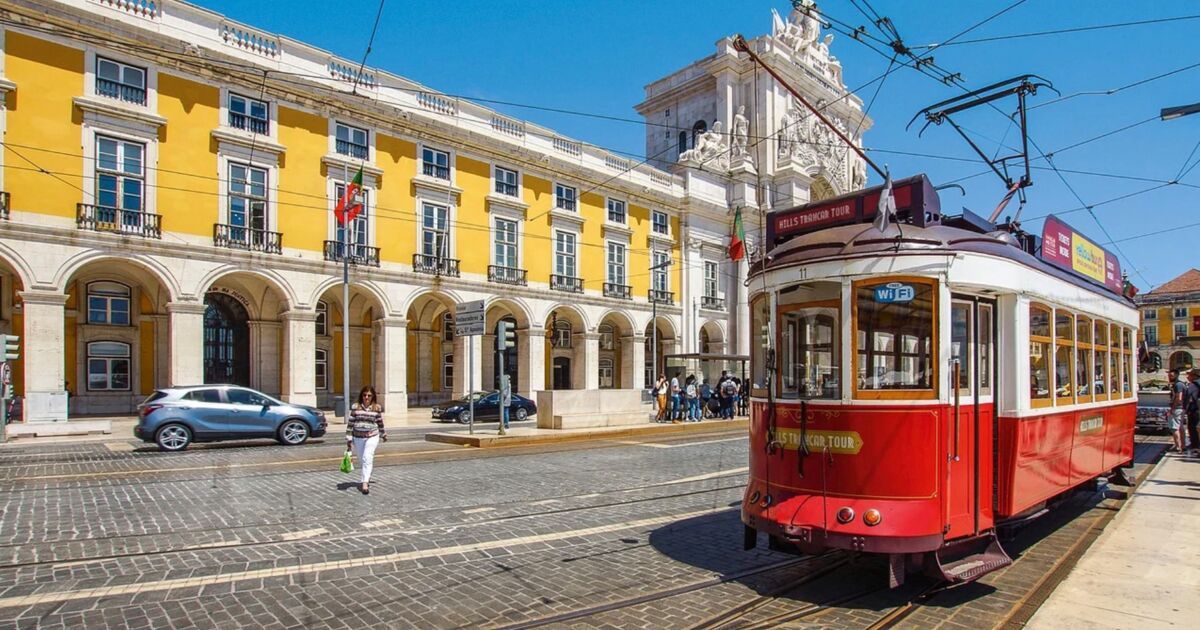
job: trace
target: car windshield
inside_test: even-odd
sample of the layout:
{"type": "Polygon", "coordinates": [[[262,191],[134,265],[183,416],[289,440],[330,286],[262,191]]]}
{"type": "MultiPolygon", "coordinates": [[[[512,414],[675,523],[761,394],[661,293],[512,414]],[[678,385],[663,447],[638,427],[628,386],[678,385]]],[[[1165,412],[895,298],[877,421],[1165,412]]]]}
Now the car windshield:
{"type": "Polygon", "coordinates": [[[465,403],[469,403],[473,398],[475,402],[478,402],[489,393],[485,392],[475,392],[471,394],[462,398],[461,401],[465,403]]]}

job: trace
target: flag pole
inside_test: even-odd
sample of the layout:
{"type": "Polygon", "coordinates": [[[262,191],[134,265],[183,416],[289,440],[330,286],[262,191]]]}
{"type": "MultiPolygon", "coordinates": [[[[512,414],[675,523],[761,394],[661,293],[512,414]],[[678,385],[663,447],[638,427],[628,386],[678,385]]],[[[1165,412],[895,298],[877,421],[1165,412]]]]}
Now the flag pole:
{"type": "MultiPolygon", "coordinates": [[[[350,369],[349,312],[349,236],[350,228],[349,221],[341,221],[342,235],[341,243],[343,266],[342,318],[343,322],[343,369],[344,415],[343,420],[348,422],[351,395],[350,386],[350,369]]],[[[348,166],[343,162],[344,180],[343,197],[348,192],[351,184],[348,174],[348,166]]],[[[343,209],[343,219],[347,216],[343,209]]]]}

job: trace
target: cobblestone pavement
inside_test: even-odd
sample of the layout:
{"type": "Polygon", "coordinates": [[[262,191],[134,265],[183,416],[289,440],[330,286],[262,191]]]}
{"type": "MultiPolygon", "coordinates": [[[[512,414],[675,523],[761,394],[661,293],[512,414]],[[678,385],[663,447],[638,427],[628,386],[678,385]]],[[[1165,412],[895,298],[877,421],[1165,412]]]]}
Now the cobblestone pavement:
{"type": "MultiPolygon", "coordinates": [[[[481,450],[426,443],[399,431],[378,453],[370,497],[357,493],[353,475],[340,474],[341,436],[290,449],[266,442],[208,445],[173,454],[159,453],[129,439],[87,444],[4,447],[0,454],[0,629],[76,627],[180,628],[405,627],[682,627],[703,622],[760,597],[771,608],[826,601],[839,589],[882,581],[882,568],[870,559],[798,558],[765,550],[744,551],[737,509],[746,477],[746,438],[729,431],[695,435],[481,450]]],[[[829,619],[831,625],[855,627],[854,615],[829,619]]],[[[992,605],[991,593],[975,599],[992,605]]]]}

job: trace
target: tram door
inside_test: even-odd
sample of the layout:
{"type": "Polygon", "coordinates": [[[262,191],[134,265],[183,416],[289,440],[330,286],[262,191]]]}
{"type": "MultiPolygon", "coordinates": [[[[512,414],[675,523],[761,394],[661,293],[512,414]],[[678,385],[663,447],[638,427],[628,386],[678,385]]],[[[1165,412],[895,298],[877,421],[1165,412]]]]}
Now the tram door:
{"type": "Polygon", "coordinates": [[[949,539],[976,534],[991,527],[994,519],[992,507],[994,464],[993,440],[995,373],[995,307],[994,302],[970,296],[954,295],[951,306],[951,361],[946,375],[952,384],[950,422],[947,438],[947,474],[946,510],[949,539]]]}

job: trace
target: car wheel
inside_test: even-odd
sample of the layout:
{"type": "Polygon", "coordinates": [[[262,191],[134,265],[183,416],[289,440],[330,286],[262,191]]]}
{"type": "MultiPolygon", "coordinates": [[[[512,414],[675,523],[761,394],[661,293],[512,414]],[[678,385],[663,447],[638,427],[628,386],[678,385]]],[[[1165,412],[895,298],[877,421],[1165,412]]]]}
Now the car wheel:
{"type": "Polygon", "coordinates": [[[159,428],[155,434],[155,440],[160,450],[173,452],[183,450],[189,445],[192,440],[192,435],[190,430],[182,424],[172,423],[159,428]]]}
{"type": "Polygon", "coordinates": [[[278,432],[278,437],[280,442],[286,445],[293,446],[300,445],[307,441],[309,434],[309,427],[305,422],[298,420],[289,420],[282,424],[278,432]]]}
{"type": "Polygon", "coordinates": [[[472,417],[470,411],[462,411],[457,418],[457,422],[461,424],[469,424],[472,417]]]}
{"type": "Polygon", "coordinates": [[[528,416],[528,412],[526,408],[522,407],[518,407],[514,413],[514,417],[516,421],[521,421],[525,420],[528,416]]]}

